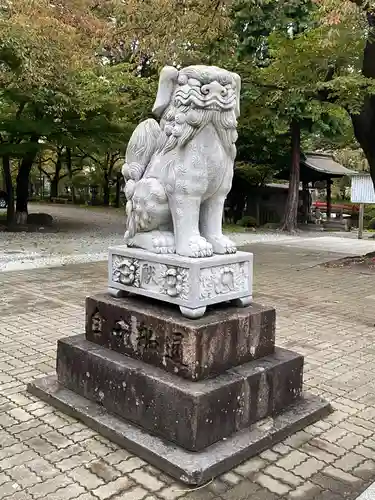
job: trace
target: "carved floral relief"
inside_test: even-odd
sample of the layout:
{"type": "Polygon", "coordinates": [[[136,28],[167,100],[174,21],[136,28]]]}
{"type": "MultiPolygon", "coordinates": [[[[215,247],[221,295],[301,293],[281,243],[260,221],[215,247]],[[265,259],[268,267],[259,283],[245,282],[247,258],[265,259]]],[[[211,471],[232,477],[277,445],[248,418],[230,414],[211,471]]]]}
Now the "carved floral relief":
{"type": "Polygon", "coordinates": [[[209,299],[218,295],[224,294],[228,294],[232,292],[243,292],[245,294],[249,293],[249,268],[248,263],[242,262],[221,267],[205,268],[201,270],[200,279],[199,296],[201,300],[209,299]]]}
{"type": "Polygon", "coordinates": [[[163,283],[162,284],[162,288],[164,293],[171,297],[179,297],[184,299],[187,298],[189,289],[188,276],[188,270],[182,268],[165,266],[166,268],[162,274],[163,283]]]}
{"type": "Polygon", "coordinates": [[[153,292],[171,297],[178,297],[182,299],[187,299],[189,292],[189,270],[183,268],[158,263],[140,262],[139,260],[113,255],[112,273],[113,281],[126,285],[153,291],[153,292]]]}
{"type": "Polygon", "coordinates": [[[121,283],[125,285],[130,286],[139,287],[140,283],[139,263],[137,259],[126,258],[115,255],[113,259],[112,269],[113,281],[121,283]]]}

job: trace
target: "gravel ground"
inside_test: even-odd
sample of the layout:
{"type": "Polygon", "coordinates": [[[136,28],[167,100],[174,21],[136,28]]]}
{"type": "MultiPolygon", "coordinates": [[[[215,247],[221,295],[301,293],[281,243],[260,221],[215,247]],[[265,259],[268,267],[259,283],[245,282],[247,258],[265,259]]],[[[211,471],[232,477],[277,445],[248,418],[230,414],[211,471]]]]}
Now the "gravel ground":
{"type": "MultiPolygon", "coordinates": [[[[32,204],[30,212],[46,212],[54,216],[56,232],[48,233],[0,233],[0,271],[8,271],[59,266],[74,263],[81,263],[107,260],[107,250],[109,246],[123,244],[124,220],[124,215],[121,210],[109,209],[87,209],[66,205],[40,205],[32,204]]],[[[296,236],[292,236],[273,232],[251,232],[247,233],[231,233],[231,237],[239,247],[258,243],[275,245],[320,251],[327,251],[345,255],[361,255],[375,250],[375,240],[371,239],[357,240],[354,234],[342,233],[331,234],[316,232],[309,233],[303,232],[296,236]]]]}

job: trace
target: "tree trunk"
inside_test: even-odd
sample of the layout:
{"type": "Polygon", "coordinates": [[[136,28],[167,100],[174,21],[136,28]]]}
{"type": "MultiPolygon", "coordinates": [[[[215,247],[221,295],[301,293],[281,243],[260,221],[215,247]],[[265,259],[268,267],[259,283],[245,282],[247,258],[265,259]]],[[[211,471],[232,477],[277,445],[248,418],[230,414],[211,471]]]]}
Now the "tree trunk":
{"type": "Polygon", "coordinates": [[[72,153],[70,148],[66,148],[66,165],[68,173],[69,180],[69,184],[71,191],[72,200],[73,204],[76,204],[76,198],[75,187],[73,181],[72,159],[72,153]]]}
{"type": "Polygon", "coordinates": [[[298,211],[299,195],[300,173],[300,141],[301,131],[299,121],[293,120],[291,124],[292,156],[289,184],[289,188],[283,224],[281,229],[282,231],[293,232],[297,230],[297,221],[298,211]]]}
{"type": "Polygon", "coordinates": [[[19,167],[16,182],[16,211],[15,218],[16,224],[27,224],[28,209],[29,181],[30,172],[38,150],[37,143],[38,145],[38,138],[33,137],[31,140],[35,147],[26,153],[22,159],[19,167]]]}
{"type": "Polygon", "coordinates": [[[58,196],[58,187],[60,179],[60,173],[62,168],[62,164],[61,151],[58,151],[57,156],[54,175],[51,182],[50,195],[50,199],[57,198],[58,196]]]}
{"type": "Polygon", "coordinates": [[[108,171],[106,169],[104,172],[103,178],[104,176],[103,189],[103,202],[104,206],[109,206],[110,196],[109,177],[108,171]]]}
{"type": "MultiPolygon", "coordinates": [[[[364,104],[360,113],[351,116],[355,135],[359,143],[363,150],[370,167],[370,173],[375,187],[375,143],[374,139],[375,121],[375,98],[369,95],[365,100],[364,104]]],[[[362,67],[362,74],[367,78],[375,79],[375,39],[374,35],[375,23],[375,14],[368,11],[367,18],[369,29],[369,33],[364,52],[362,67]]],[[[355,1],[358,5],[362,6],[360,2],[355,1]]]]}
{"type": "Polygon", "coordinates": [[[5,189],[7,193],[8,197],[7,216],[7,225],[10,226],[14,221],[15,214],[14,199],[14,192],[12,180],[11,175],[11,166],[10,159],[9,155],[4,155],[2,158],[2,163],[3,173],[5,184],[5,189]]]}
{"type": "Polygon", "coordinates": [[[116,180],[116,192],[115,203],[115,207],[118,208],[120,207],[120,202],[121,184],[121,177],[122,177],[121,173],[117,173],[116,180]]]}
{"type": "Polygon", "coordinates": [[[105,158],[105,163],[103,166],[103,181],[102,185],[103,191],[103,202],[104,206],[109,206],[110,196],[110,189],[109,184],[111,171],[110,168],[111,154],[107,151],[105,158]]]}

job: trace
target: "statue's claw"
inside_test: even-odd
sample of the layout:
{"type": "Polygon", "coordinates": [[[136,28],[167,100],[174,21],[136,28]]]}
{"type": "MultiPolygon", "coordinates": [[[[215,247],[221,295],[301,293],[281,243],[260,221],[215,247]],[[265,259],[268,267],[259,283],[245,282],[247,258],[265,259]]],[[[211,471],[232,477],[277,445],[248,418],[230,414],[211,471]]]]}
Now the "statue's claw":
{"type": "Polygon", "coordinates": [[[223,235],[219,235],[221,236],[207,236],[207,239],[211,244],[213,248],[213,252],[216,254],[231,254],[236,253],[237,249],[235,244],[227,237],[223,235]]]}
{"type": "Polygon", "coordinates": [[[175,241],[173,233],[165,231],[163,232],[158,232],[156,237],[153,240],[154,253],[165,254],[170,254],[176,252],[175,245],[175,241]]]}
{"type": "Polygon", "coordinates": [[[208,257],[213,255],[213,249],[211,244],[204,238],[200,236],[192,236],[188,241],[181,244],[178,250],[178,254],[190,257],[198,258],[201,257],[208,257]]]}

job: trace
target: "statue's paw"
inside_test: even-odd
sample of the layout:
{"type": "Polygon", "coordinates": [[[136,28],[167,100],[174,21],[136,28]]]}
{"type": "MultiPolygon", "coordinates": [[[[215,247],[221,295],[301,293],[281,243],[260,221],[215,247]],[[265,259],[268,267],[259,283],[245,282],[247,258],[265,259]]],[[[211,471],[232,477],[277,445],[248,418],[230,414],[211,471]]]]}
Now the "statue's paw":
{"type": "Polygon", "coordinates": [[[236,253],[237,249],[235,244],[230,239],[223,235],[219,236],[207,237],[208,240],[211,244],[213,248],[213,252],[216,254],[231,254],[236,253]]]}
{"type": "Polygon", "coordinates": [[[173,233],[163,232],[165,233],[160,233],[157,237],[153,239],[154,252],[156,253],[163,254],[171,254],[176,252],[175,243],[175,241],[173,233]]]}
{"type": "Polygon", "coordinates": [[[211,244],[204,238],[200,236],[193,236],[186,242],[179,247],[181,247],[178,251],[179,254],[185,256],[198,258],[201,257],[208,257],[213,255],[213,249],[211,244]]]}

